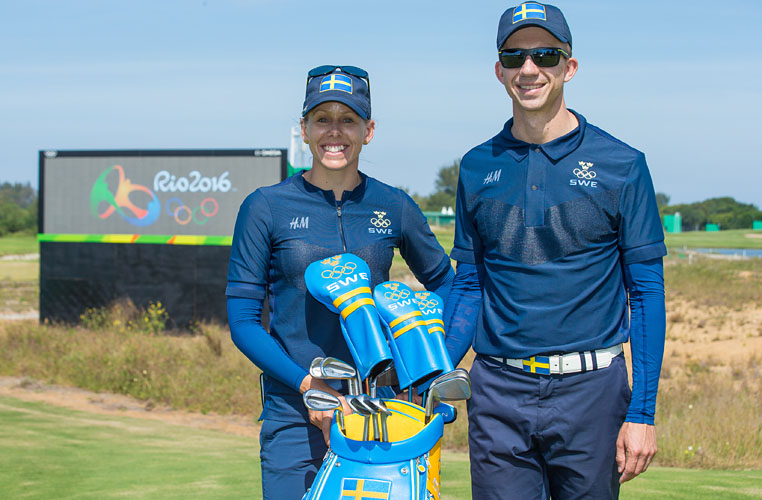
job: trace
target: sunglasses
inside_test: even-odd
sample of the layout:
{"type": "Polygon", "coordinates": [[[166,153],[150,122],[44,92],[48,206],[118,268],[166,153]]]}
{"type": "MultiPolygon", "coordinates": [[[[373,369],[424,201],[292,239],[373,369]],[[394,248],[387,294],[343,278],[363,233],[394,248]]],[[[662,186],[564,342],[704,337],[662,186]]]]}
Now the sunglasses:
{"type": "Polygon", "coordinates": [[[370,85],[368,72],[358,67],[352,66],[322,65],[312,69],[308,72],[307,85],[314,77],[324,76],[332,73],[338,69],[347,74],[363,79],[366,83],[368,87],[368,95],[370,95],[370,85]]]}
{"type": "Polygon", "coordinates": [[[536,66],[546,68],[555,66],[559,63],[561,54],[568,58],[571,56],[564,50],[559,48],[543,47],[544,48],[522,49],[506,49],[499,51],[499,57],[501,65],[505,68],[520,68],[524,63],[527,56],[530,56],[536,66]]]}

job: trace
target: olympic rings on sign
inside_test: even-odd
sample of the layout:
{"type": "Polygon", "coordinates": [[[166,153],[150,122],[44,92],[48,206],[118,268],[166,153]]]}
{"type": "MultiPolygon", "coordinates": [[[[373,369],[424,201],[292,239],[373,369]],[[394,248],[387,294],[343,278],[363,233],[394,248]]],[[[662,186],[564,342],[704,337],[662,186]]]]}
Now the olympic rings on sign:
{"type": "Polygon", "coordinates": [[[210,197],[203,199],[198,207],[192,209],[186,205],[178,197],[172,197],[166,202],[165,207],[166,213],[174,218],[177,223],[181,225],[186,225],[193,221],[199,225],[203,225],[207,223],[209,219],[213,217],[218,213],[219,207],[218,203],[215,199],[210,197]],[[198,212],[205,216],[201,221],[198,217],[198,212]]]}
{"type": "Polygon", "coordinates": [[[335,266],[331,269],[327,269],[321,272],[321,277],[328,279],[335,279],[340,277],[343,275],[352,273],[356,270],[357,266],[354,262],[350,262],[345,265],[339,265],[335,266]]]}

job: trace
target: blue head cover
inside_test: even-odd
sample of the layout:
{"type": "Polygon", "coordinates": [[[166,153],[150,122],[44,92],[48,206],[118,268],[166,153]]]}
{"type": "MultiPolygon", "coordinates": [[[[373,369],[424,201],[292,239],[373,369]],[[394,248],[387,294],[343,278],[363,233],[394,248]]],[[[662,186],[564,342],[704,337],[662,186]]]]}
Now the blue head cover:
{"type": "Polygon", "coordinates": [[[392,358],[373,300],[370,287],[370,270],[366,262],[352,254],[347,253],[311,263],[305,271],[305,281],[308,291],[331,311],[339,314],[342,331],[359,374],[362,379],[375,375],[388,366],[392,358]]]}
{"type": "MultiPolygon", "coordinates": [[[[443,374],[454,369],[446,348],[443,315],[444,306],[442,298],[434,292],[426,291],[418,291],[414,293],[414,297],[420,311],[422,312],[423,318],[429,333],[429,341],[433,344],[433,348],[438,358],[438,363],[443,369],[443,374]]],[[[427,389],[428,384],[424,384],[426,387],[419,387],[419,393],[423,390],[427,389]]]]}
{"type": "Polygon", "coordinates": [[[555,6],[536,2],[525,2],[518,6],[509,8],[503,13],[499,22],[497,38],[497,50],[500,51],[508,37],[516,31],[529,26],[535,26],[545,29],[562,42],[572,45],[572,37],[569,27],[561,10],[555,6]]]}
{"type": "Polygon", "coordinates": [[[442,353],[437,344],[430,339],[429,328],[410,288],[404,284],[393,280],[377,285],[374,290],[374,297],[380,317],[387,329],[400,388],[421,384],[452,368],[445,349],[444,354],[448,364],[443,363],[442,353]]]}

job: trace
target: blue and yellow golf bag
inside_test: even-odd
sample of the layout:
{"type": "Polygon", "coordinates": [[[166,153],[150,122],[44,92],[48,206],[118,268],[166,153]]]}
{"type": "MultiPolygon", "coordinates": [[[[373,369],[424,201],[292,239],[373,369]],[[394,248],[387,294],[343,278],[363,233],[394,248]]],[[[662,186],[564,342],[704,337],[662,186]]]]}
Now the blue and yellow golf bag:
{"type": "Polygon", "coordinates": [[[441,440],[443,433],[443,418],[437,414],[426,424],[424,416],[424,409],[417,405],[404,401],[386,399],[385,403],[392,414],[385,418],[390,442],[362,441],[364,418],[357,414],[343,416],[341,410],[336,411],[331,429],[331,446],[313,483],[303,500],[347,500],[351,499],[376,500],[440,500],[440,468],[441,440]]]}

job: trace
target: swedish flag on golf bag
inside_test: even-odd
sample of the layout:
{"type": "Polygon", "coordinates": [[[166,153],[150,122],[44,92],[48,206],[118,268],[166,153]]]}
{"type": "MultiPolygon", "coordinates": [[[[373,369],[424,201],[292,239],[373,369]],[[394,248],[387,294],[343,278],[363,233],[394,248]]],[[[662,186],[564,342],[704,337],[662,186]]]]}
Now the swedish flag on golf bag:
{"type": "Polygon", "coordinates": [[[370,288],[370,270],[366,262],[349,252],[311,263],[305,271],[305,282],[309,292],[330,310],[339,314],[342,332],[361,379],[377,374],[391,363],[392,356],[376,311],[370,288]]]}

